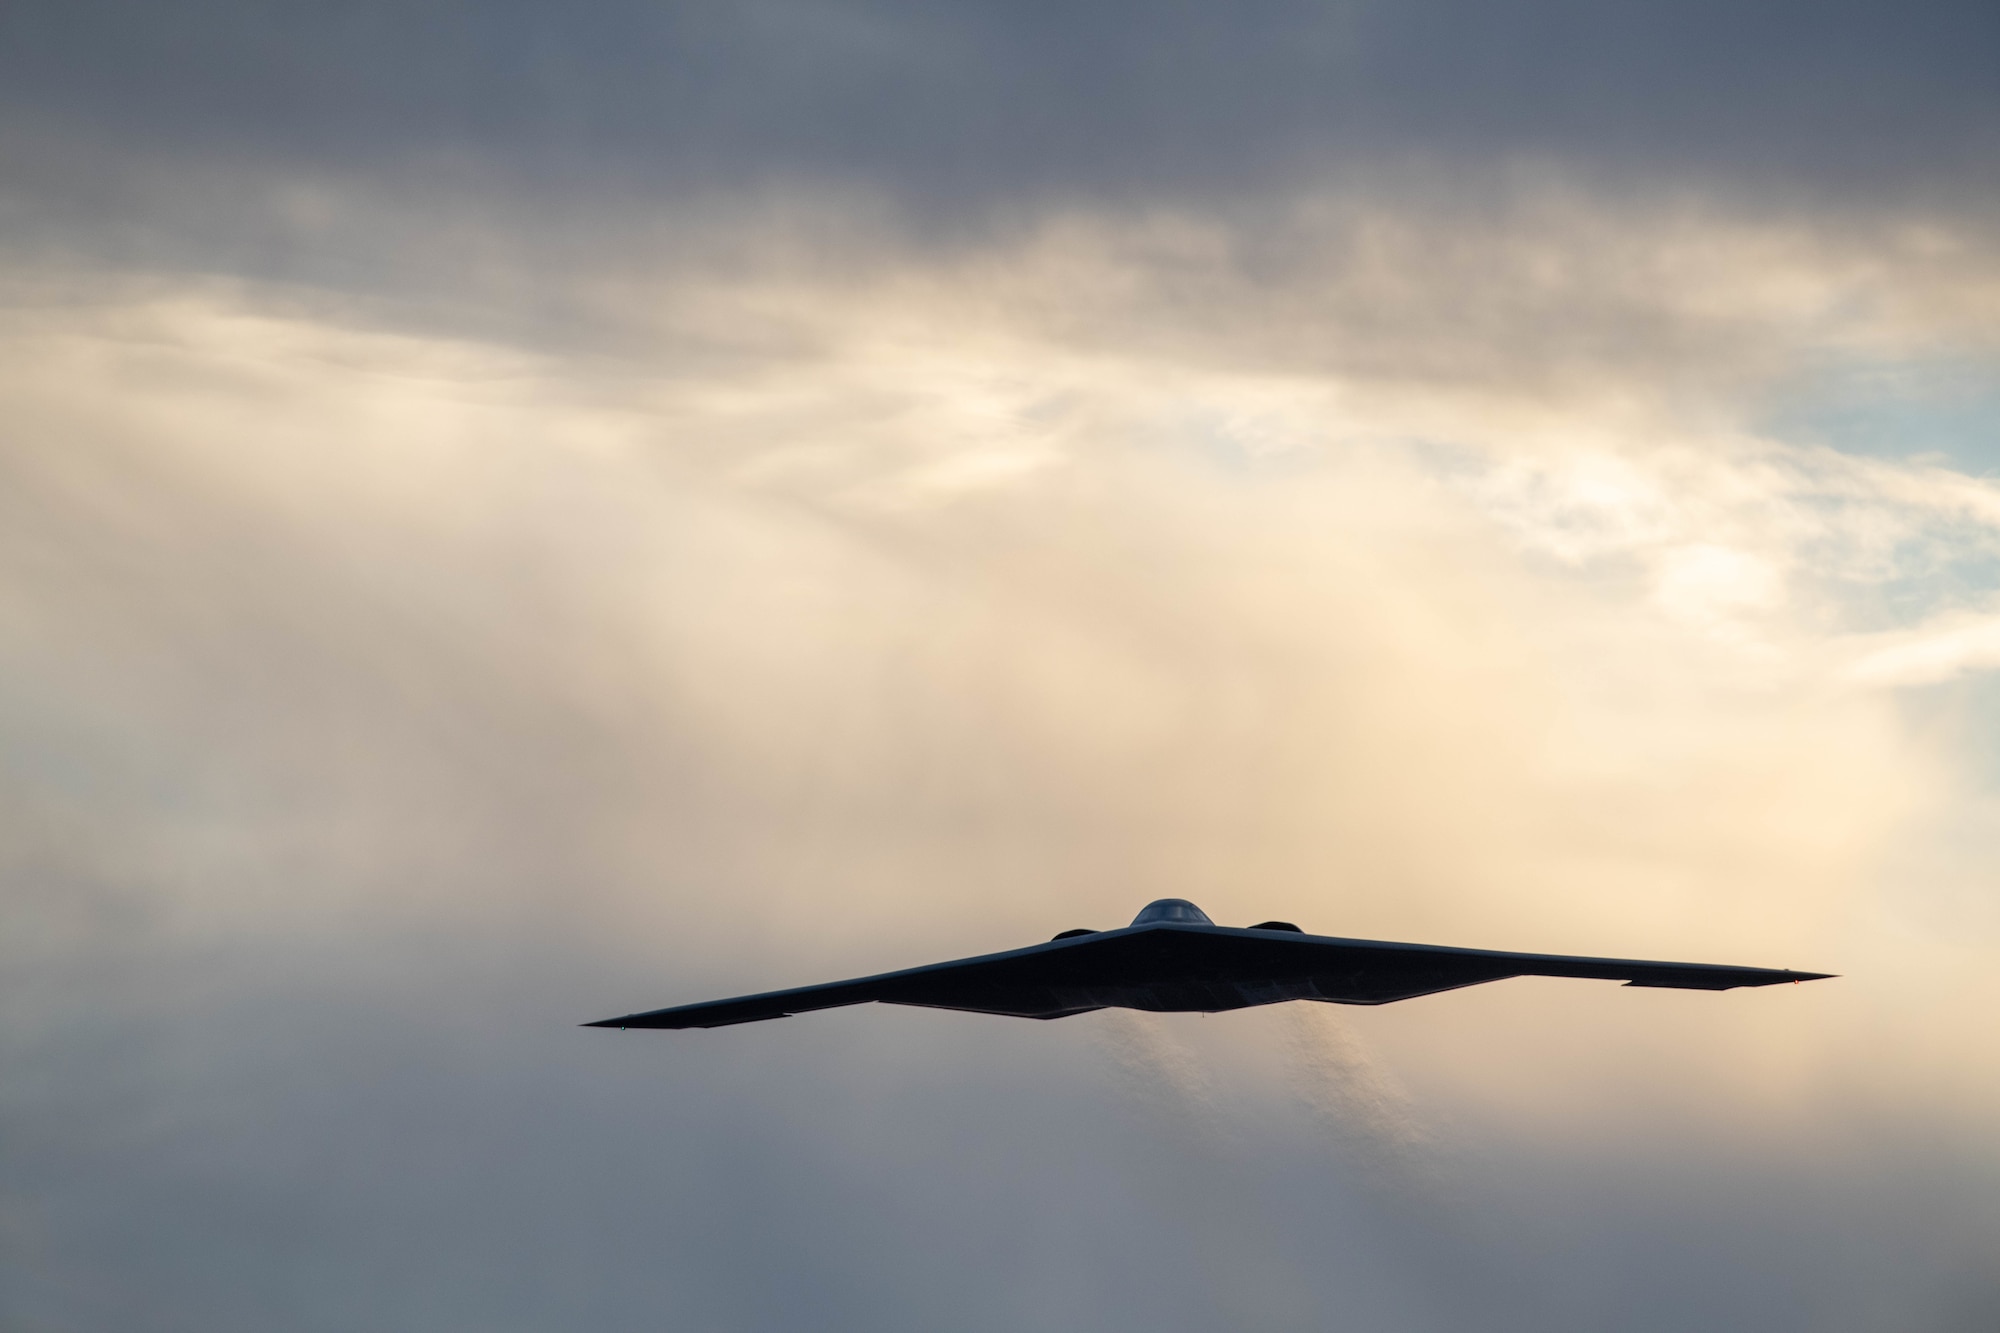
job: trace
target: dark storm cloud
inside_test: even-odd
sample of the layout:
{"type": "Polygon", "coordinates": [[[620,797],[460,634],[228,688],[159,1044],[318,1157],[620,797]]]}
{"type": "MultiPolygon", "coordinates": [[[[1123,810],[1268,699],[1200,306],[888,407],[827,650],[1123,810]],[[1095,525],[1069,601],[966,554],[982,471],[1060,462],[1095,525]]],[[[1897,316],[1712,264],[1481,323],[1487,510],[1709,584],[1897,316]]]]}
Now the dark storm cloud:
{"type": "MultiPolygon", "coordinates": [[[[20,3],[0,20],[0,110],[17,142],[160,160],[206,159],[290,172],[452,168],[570,186],[601,173],[656,188],[801,180],[876,189],[917,209],[988,207],[1005,200],[1189,195],[1267,186],[1361,162],[1418,155],[1446,168],[1520,156],[1621,176],[1670,174],[1693,182],[1878,198],[1989,191],[2000,134],[2000,10],[1976,0],[1916,4],[1471,2],[1025,5],[997,3],[930,5],[883,2],[833,5],[189,4],[20,3]]],[[[66,186],[88,195],[95,165],[83,162],[66,186]]]]}

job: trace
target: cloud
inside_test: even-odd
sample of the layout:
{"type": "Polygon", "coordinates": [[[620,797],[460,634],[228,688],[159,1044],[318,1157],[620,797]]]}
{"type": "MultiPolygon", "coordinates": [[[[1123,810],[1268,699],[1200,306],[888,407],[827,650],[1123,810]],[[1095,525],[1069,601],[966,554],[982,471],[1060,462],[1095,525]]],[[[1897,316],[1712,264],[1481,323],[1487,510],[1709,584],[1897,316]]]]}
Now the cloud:
{"type": "MultiPolygon", "coordinates": [[[[1975,1327],[1993,1301],[1994,950],[1991,588],[2000,492],[1939,439],[1938,385],[1985,383],[1996,357],[1991,6],[1683,6],[1650,12],[1433,3],[1196,7],[483,5],[135,6],[84,2],[0,11],[0,1063],[0,1324],[10,1328],[1252,1328],[1975,1327]],[[1033,1026],[890,1008],[653,1041],[570,1026],[631,1008],[888,968],[1117,922],[1161,894],[1352,935],[1826,968],[1841,979],[1773,994],[1685,995],[1525,980],[1373,1010],[1080,1018],[1033,1026]]],[[[1982,430],[1977,391],[1952,400],[1959,437],[1982,430]]]]}
{"type": "MultiPolygon", "coordinates": [[[[16,432],[0,459],[0,781],[6,785],[8,1129],[13,1321],[264,1328],[274,1322],[659,1325],[1213,1327],[1249,1310],[1264,1327],[1427,1326],[1497,1309],[1527,1328],[1598,1327],[1638,1295],[1661,1327],[1757,1317],[1859,1327],[1880,1308],[1977,1310],[1996,1076],[1983,1036],[1993,942],[1912,897],[1902,876],[1940,821],[1979,826],[1981,780],[1888,689],[1930,678],[1909,661],[1980,662],[1978,570],[1996,525],[1991,483],[1928,462],[1855,456],[1759,431],[1758,395],[1828,347],[1989,355],[1975,311],[1989,252],[1702,212],[1652,220],[1560,190],[1481,222],[1392,198],[1325,198],[1238,226],[1188,212],[1071,212],[986,246],[902,247],[895,223],[777,205],[565,258],[542,237],[470,230],[461,269],[398,293],[390,264],[345,287],[88,267],[15,273],[0,384],[16,432]],[[1685,995],[1521,982],[1341,1016],[1299,1035],[1279,1016],[1011,1025],[900,1011],[827,1014],[665,1046],[569,1028],[602,1013],[905,964],[1118,921],[1161,894],[1195,897],[1220,919],[1476,944],[1825,967],[1843,980],[1776,994],[1685,995]]],[[[1985,860],[1970,838],[1950,866],[1976,884],[1985,860]]],[[[396,211],[363,197],[357,235],[396,211]]]]}
{"type": "Polygon", "coordinates": [[[1926,624],[1919,629],[1894,636],[1891,643],[1871,649],[1849,668],[1853,679],[1871,685],[1916,686],[1940,683],[1968,673],[1989,670],[2000,663],[2000,625],[1988,617],[1967,617],[1959,614],[1943,624],[1926,624]]]}
{"type": "MultiPolygon", "coordinates": [[[[492,175],[545,199],[626,182],[656,196],[785,180],[860,187],[959,218],[1059,199],[1221,198],[1384,160],[1430,159],[1461,173],[1498,159],[1556,160],[1611,180],[1660,180],[1847,201],[1990,199],[1974,181],[1994,130],[1991,11],[1978,3],[1844,4],[1837,17],[1793,4],[1686,5],[1667,13],[1586,10],[1555,2],[1491,9],[1463,2],[1314,4],[1261,0],[1220,17],[1192,7],[1113,5],[1049,13],[990,3],[751,4],[711,13],[615,2],[581,18],[524,5],[359,5],[273,17],[257,6],[218,0],[167,18],[140,4],[11,5],[0,85],[16,133],[146,175],[145,163],[227,162],[258,173],[304,166],[307,174],[492,175]]],[[[41,189],[83,202],[118,197],[119,187],[30,154],[41,189]]]]}

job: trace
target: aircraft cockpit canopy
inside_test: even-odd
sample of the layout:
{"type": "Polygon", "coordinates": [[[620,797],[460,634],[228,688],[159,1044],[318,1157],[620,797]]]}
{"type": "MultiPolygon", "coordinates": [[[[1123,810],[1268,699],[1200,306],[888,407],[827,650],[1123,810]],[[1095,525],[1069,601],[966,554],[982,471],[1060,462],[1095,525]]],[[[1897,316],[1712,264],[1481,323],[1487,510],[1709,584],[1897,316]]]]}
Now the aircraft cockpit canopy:
{"type": "Polygon", "coordinates": [[[1131,923],[1134,927],[1152,924],[1167,923],[1201,925],[1210,925],[1214,924],[1200,908],[1186,900],[1170,898],[1154,901],[1142,909],[1131,923]]]}

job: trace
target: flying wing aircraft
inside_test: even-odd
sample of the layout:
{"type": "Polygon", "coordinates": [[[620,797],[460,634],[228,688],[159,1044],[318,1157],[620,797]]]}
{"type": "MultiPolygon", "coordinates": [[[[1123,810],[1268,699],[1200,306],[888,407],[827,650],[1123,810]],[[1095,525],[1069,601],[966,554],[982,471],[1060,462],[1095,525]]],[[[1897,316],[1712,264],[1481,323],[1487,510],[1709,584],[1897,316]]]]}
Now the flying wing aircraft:
{"type": "Polygon", "coordinates": [[[850,980],[655,1010],[586,1024],[606,1028],[711,1028],[869,1002],[1051,1019],[1113,1007],[1163,1012],[1218,1012],[1295,999],[1372,1006],[1521,975],[1617,980],[1638,987],[1716,990],[1823,979],[1831,974],[1774,969],[1520,953],[1314,936],[1287,922],[1267,921],[1248,928],[1218,927],[1191,901],[1166,899],[1150,903],[1125,929],[1064,931],[1045,944],[850,980]]]}

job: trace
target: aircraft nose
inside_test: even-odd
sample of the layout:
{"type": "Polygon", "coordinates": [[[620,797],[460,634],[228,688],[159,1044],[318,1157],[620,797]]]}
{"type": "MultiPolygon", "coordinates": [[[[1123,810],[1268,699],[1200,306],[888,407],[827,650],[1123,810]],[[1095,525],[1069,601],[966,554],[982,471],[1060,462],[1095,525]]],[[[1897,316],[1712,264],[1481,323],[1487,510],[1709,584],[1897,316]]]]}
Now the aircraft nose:
{"type": "Polygon", "coordinates": [[[1162,923],[1213,925],[1211,919],[1197,906],[1186,900],[1170,898],[1154,901],[1141,910],[1131,924],[1135,926],[1162,923]]]}

